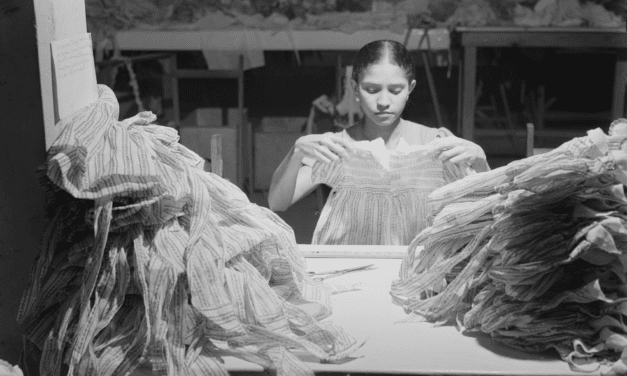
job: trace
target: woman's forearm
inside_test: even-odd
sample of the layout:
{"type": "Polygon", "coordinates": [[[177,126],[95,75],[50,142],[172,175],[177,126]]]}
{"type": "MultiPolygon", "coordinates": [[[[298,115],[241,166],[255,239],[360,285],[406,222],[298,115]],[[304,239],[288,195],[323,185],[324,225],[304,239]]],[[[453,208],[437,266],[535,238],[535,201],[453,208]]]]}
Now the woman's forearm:
{"type": "Polygon", "coordinates": [[[295,151],[295,147],[292,147],[288,153],[274,173],[271,182],[268,199],[269,208],[274,211],[283,211],[289,208],[293,202],[294,194],[298,178],[298,174],[302,164],[303,155],[295,151]]]}

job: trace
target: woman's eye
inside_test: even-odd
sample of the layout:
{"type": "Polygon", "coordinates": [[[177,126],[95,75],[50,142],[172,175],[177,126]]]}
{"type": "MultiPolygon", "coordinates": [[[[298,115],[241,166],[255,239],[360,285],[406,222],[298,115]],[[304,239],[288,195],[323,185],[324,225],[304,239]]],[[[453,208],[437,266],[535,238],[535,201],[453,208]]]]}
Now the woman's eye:
{"type": "Polygon", "coordinates": [[[374,93],[378,92],[378,89],[372,88],[367,88],[366,91],[367,92],[370,94],[374,94],[374,93]]]}

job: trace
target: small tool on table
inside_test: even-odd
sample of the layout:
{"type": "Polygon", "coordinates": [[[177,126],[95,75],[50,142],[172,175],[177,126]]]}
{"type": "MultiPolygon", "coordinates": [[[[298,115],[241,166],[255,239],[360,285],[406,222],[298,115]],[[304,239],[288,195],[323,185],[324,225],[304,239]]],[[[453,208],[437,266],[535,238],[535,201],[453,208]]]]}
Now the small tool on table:
{"type": "Polygon", "coordinates": [[[314,281],[321,282],[327,279],[332,277],[342,275],[351,272],[370,269],[375,265],[373,263],[368,265],[360,266],[351,268],[321,272],[308,272],[309,275],[314,277],[314,281]]]}

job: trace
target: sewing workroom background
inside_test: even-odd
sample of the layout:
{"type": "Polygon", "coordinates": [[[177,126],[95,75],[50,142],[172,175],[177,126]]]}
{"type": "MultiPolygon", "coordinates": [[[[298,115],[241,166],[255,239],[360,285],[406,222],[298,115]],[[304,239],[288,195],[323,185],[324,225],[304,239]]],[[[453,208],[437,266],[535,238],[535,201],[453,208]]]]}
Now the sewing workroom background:
{"type": "Polygon", "coordinates": [[[627,186],[627,0],[0,0],[0,309],[0,376],[61,375],[385,375],[627,375],[626,280],[627,186]]]}

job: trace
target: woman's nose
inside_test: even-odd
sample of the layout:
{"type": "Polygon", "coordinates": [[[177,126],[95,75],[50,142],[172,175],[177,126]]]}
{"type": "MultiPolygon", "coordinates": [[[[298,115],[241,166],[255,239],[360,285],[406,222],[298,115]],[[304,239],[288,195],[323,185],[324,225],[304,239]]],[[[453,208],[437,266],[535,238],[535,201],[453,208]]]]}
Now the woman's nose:
{"type": "Polygon", "coordinates": [[[380,94],[377,99],[377,105],[380,107],[388,107],[390,104],[390,100],[389,96],[385,93],[384,92],[380,94]]]}

